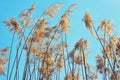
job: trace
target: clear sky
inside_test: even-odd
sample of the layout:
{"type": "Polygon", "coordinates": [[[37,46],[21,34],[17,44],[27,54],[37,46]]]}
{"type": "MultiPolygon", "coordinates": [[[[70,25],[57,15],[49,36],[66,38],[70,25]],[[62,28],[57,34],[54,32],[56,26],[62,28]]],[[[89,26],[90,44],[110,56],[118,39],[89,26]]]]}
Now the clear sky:
{"type": "MultiPolygon", "coordinates": [[[[116,34],[120,34],[120,9],[119,11],[120,5],[120,0],[1,0],[0,3],[0,48],[2,48],[10,45],[12,35],[5,26],[2,21],[7,19],[8,17],[13,16],[18,17],[22,10],[29,8],[31,5],[31,4],[35,3],[37,7],[35,12],[33,13],[37,16],[39,16],[46,7],[47,6],[56,2],[63,2],[64,4],[64,5],[61,9],[61,10],[65,10],[67,7],[73,3],[77,3],[77,7],[74,9],[74,13],[71,16],[72,21],[71,22],[72,28],[70,30],[70,34],[68,36],[68,41],[70,45],[70,48],[73,48],[72,45],[82,37],[86,38],[90,40],[90,45],[91,49],[90,51],[92,55],[90,55],[89,60],[92,64],[94,60],[94,64],[95,62],[95,60],[93,59],[96,54],[100,52],[99,47],[97,47],[99,44],[92,36],[90,32],[86,29],[84,23],[80,20],[82,19],[85,12],[85,10],[89,10],[90,14],[91,15],[94,22],[95,27],[99,27],[98,26],[100,23],[100,19],[104,18],[107,19],[112,19],[113,23],[115,27],[115,32],[116,34]]],[[[50,20],[53,21],[55,20],[50,20]]]]}

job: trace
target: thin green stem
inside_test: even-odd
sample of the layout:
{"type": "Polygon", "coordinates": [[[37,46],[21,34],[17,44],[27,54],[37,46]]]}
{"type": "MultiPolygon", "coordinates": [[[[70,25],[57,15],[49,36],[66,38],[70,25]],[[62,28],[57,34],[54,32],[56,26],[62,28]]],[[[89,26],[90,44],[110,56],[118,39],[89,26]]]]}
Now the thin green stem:
{"type": "Polygon", "coordinates": [[[88,80],[87,75],[87,71],[85,58],[84,50],[82,50],[83,55],[82,53],[83,56],[83,60],[84,68],[85,72],[86,80],[88,80]]]}
{"type": "Polygon", "coordinates": [[[10,67],[11,59],[12,49],[14,41],[15,34],[15,30],[14,30],[12,38],[11,47],[9,57],[8,67],[7,72],[7,80],[8,80],[10,67]]]}

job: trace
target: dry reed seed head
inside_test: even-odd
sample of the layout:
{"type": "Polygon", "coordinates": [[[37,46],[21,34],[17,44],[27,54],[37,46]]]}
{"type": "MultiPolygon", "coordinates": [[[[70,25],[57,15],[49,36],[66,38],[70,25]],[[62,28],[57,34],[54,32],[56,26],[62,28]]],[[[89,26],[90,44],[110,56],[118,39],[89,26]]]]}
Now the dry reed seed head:
{"type": "Polygon", "coordinates": [[[107,54],[108,58],[112,59],[114,57],[113,54],[114,54],[113,45],[110,43],[106,45],[102,51],[105,59],[107,54]]]}
{"type": "Polygon", "coordinates": [[[36,30],[34,34],[32,35],[35,37],[36,41],[43,41],[45,38],[45,30],[44,29],[42,30],[36,30]]]}
{"type": "Polygon", "coordinates": [[[0,64],[6,64],[7,63],[9,59],[5,58],[0,58],[0,64]]]}
{"type": "Polygon", "coordinates": [[[0,63],[0,74],[3,73],[4,73],[5,68],[3,64],[2,66],[0,63]]]}
{"type": "Polygon", "coordinates": [[[58,61],[58,67],[60,68],[64,68],[64,59],[62,58],[61,57],[58,61]]]}
{"type": "Polygon", "coordinates": [[[88,10],[86,10],[83,20],[85,23],[86,27],[90,30],[92,30],[93,24],[93,22],[88,10]]]}
{"type": "Polygon", "coordinates": [[[102,43],[108,44],[109,42],[107,40],[106,41],[104,37],[101,37],[99,38],[102,43]]]}
{"type": "Polygon", "coordinates": [[[3,23],[5,23],[6,26],[11,26],[11,25],[10,21],[6,20],[4,20],[3,23]]]}
{"type": "Polygon", "coordinates": [[[89,40],[85,39],[87,40],[84,40],[84,44],[86,48],[89,48],[89,40]]]}
{"type": "Polygon", "coordinates": [[[119,41],[116,45],[116,53],[120,55],[120,43],[119,41]]]}
{"type": "Polygon", "coordinates": [[[93,28],[94,24],[93,25],[92,17],[90,15],[88,10],[86,10],[85,14],[82,20],[84,21],[86,27],[92,34],[95,39],[96,37],[96,36],[95,32],[93,28]]]}
{"type": "Polygon", "coordinates": [[[13,17],[11,18],[10,18],[7,20],[3,22],[7,25],[5,26],[9,26],[7,27],[10,28],[10,32],[11,31],[15,32],[13,31],[20,32],[21,30],[21,29],[17,20],[13,17]]]}
{"type": "Polygon", "coordinates": [[[31,7],[31,8],[27,9],[31,11],[35,9],[36,8],[36,4],[32,4],[31,7]]]}
{"type": "Polygon", "coordinates": [[[73,58],[74,60],[75,49],[73,49],[73,50],[69,52],[69,57],[73,58]]]}
{"type": "Polygon", "coordinates": [[[83,42],[83,46],[84,50],[88,49],[89,47],[89,41],[86,39],[84,39],[83,42]]]}
{"type": "Polygon", "coordinates": [[[60,9],[58,8],[64,4],[60,2],[57,3],[49,6],[48,6],[44,13],[46,16],[53,18],[55,15],[56,13],[57,15],[58,10],[60,9]]]}
{"type": "Polygon", "coordinates": [[[47,65],[52,67],[56,65],[56,64],[55,60],[50,59],[49,62],[48,64],[47,62],[47,65]]]}
{"type": "Polygon", "coordinates": [[[30,8],[28,9],[23,11],[20,15],[20,17],[25,17],[30,16],[31,12],[36,8],[36,4],[32,4],[30,8]]]}
{"type": "Polygon", "coordinates": [[[42,53],[47,57],[51,58],[54,57],[54,53],[53,53],[50,51],[42,53]]]}
{"type": "Polygon", "coordinates": [[[46,57],[44,60],[44,62],[46,65],[50,65],[51,64],[50,60],[51,62],[51,59],[46,57]]]}
{"type": "Polygon", "coordinates": [[[49,24],[45,18],[40,18],[37,25],[36,26],[37,29],[44,29],[48,28],[48,24],[49,24]]]}
{"type": "Polygon", "coordinates": [[[81,51],[85,50],[89,48],[89,41],[86,39],[81,38],[75,45],[75,49],[79,49],[81,51]]]}
{"type": "Polygon", "coordinates": [[[39,72],[43,74],[44,76],[43,76],[44,78],[47,74],[48,75],[52,74],[53,70],[49,68],[41,67],[40,69],[39,67],[39,72]]]}
{"type": "Polygon", "coordinates": [[[119,40],[119,37],[117,36],[111,36],[110,40],[114,47],[115,46],[116,46],[119,40]]]}
{"type": "Polygon", "coordinates": [[[102,56],[98,55],[96,57],[97,65],[97,69],[101,74],[103,72],[104,66],[104,61],[102,56]]]}
{"type": "Polygon", "coordinates": [[[53,31],[53,29],[49,27],[46,27],[45,30],[52,33],[53,31]]]}
{"type": "Polygon", "coordinates": [[[102,19],[100,25],[101,29],[108,35],[112,35],[110,34],[114,31],[112,22],[113,21],[109,20],[102,19]]]}
{"type": "Polygon", "coordinates": [[[0,49],[0,56],[5,56],[9,50],[11,48],[9,47],[5,47],[7,48],[0,49]]]}
{"type": "Polygon", "coordinates": [[[69,19],[67,14],[63,14],[61,18],[60,23],[62,31],[62,32],[66,32],[67,28],[68,28],[72,27],[69,25],[70,19],[69,19]]]}
{"type": "Polygon", "coordinates": [[[75,69],[72,69],[74,70],[70,70],[72,71],[70,72],[65,76],[64,80],[80,80],[80,75],[78,74],[77,73],[75,69]]]}
{"type": "MultiPolygon", "coordinates": [[[[71,57],[72,59],[76,64],[80,65],[84,63],[83,56],[83,54],[75,54],[71,57]]],[[[85,53],[84,56],[85,54],[85,60],[86,62],[89,55],[89,53],[85,53]]],[[[87,66],[89,64],[86,63],[85,65],[87,66]]]]}
{"type": "Polygon", "coordinates": [[[20,16],[25,17],[29,15],[29,10],[27,10],[23,11],[20,15],[20,16]]]}
{"type": "Polygon", "coordinates": [[[66,14],[68,14],[68,15],[72,13],[73,12],[73,8],[75,8],[77,4],[75,3],[71,4],[73,5],[69,5],[71,6],[67,9],[66,14]]]}
{"type": "Polygon", "coordinates": [[[83,60],[82,55],[74,55],[74,57],[72,57],[72,58],[75,63],[80,65],[83,64],[83,60]]]}
{"type": "Polygon", "coordinates": [[[63,51],[62,47],[65,47],[66,45],[66,43],[64,41],[63,43],[62,42],[58,43],[55,47],[55,48],[59,53],[63,53],[63,51]]]}
{"type": "Polygon", "coordinates": [[[18,23],[15,18],[12,18],[11,20],[11,24],[14,26],[18,26],[18,23]]]}
{"type": "Polygon", "coordinates": [[[68,7],[64,14],[71,15],[69,14],[73,13],[73,8],[75,8],[77,4],[75,3],[74,3],[68,7]]]}
{"type": "Polygon", "coordinates": [[[74,45],[75,49],[80,49],[81,52],[83,49],[83,40],[85,39],[81,38],[75,45],[75,47],[74,45]]]}
{"type": "Polygon", "coordinates": [[[36,5],[34,4],[28,9],[23,11],[20,15],[20,22],[23,26],[28,27],[32,26],[34,21],[34,19],[32,17],[32,11],[35,9],[36,5]]]}
{"type": "Polygon", "coordinates": [[[72,27],[69,25],[70,19],[68,17],[69,14],[72,13],[72,9],[76,6],[76,3],[75,3],[71,5],[65,12],[62,16],[60,22],[61,27],[62,31],[63,32],[67,32],[67,28],[68,28],[72,27]]]}
{"type": "Polygon", "coordinates": [[[29,15],[24,17],[21,19],[21,24],[26,27],[29,27],[33,25],[32,22],[32,17],[33,16],[29,15]]]}
{"type": "Polygon", "coordinates": [[[62,47],[65,47],[69,45],[65,42],[62,42],[58,43],[58,45],[56,47],[59,53],[63,54],[64,56],[63,51],[62,47]]]}
{"type": "Polygon", "coordinates": [[[30,46],[30,45],[34,45],[37,41],[36,37],[34,36],[30,37],[29,38],[27,37],[25,38],[29,41],[27,41],[27,46],[23,46],[28,49],[30,46]]]}
{"type": "Polygon", "coordinates": [[[34,47],[35,48],[31,48],[31,53],[35,54],[37,57],[41,57],[42,56],[42,52],[40,52],[40,50],[38,48],[34,47]]]}
{"type": "Polygon", "coordinates": [[[100,27],[101,26],[106,26],[107,25],[107,21],[105,19],[101,19],[100,27]]]}

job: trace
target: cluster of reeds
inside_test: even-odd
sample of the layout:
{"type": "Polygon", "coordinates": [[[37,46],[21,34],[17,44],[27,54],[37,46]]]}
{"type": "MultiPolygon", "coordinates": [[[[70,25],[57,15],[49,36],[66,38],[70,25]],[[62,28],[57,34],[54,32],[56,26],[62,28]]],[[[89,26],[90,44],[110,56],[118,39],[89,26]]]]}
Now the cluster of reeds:
{"type": "Polygon", "coordinates": [[[112,22],[109,20],[102,19],[100,24],[97,30],[94,26],[94,25],[93,21],[88,11],[86,11],[84,16],[82,20],[83,20],[87,29],[91,32],[95,39],[97,39],[100,44],[102,49],[101,52],[103,54],[98,54],[96,57],[96,67],[91,66],[91,65],[92,64],[87,61],[87,57],[90,55],[89,50],[89,40],[84,38],[82,38],[76,42],[73,49],[70,52],[68,48],[70,46],[69,45],[67,41],[67,37],[68,29],[69,28],[71,27],[70,23],[71,19],[70,20],[69,15],[74,11],[72,10],[76,5],[75,3],[71,5],[66,10],[61,16],[58,22],[53,25],[55,26],[50,26],[50,21],[48,21],[48,18],[53,18],[57,14],[59,9],[63,4],[62,2],[58,2],[47,7],[40,16],[37,20],[32,17],[32,12],[36,9],[36,5],[34,4],[28,9],[24,11],[20,14],[19,18],[11,17],[4,21],[4,22],[13,34],[12,41],[10,47],[4,48],[5,49],[0,49],[0,73],[2,74],[6,74],[6,80],[13,80],[11,79],[18,80],[62,80],[60,79],[69,80],[99,80],[101,76],[102,80],[119,80],[120,78],[119,70],[120,66],[120,58],[119,60],[120,52],[120,38],[119,36],[115,36],[113,32],[114,31],[112,22]],[[8,58],[3,57],[8,54],[8,58]],[[25,56],[25,59],[21,58],[25,56]],[[14,43],[15,39],[17,39],[16,42],[15,41],[14,43]],[[14,57],[11,55],[15,55],[14,57]]]}

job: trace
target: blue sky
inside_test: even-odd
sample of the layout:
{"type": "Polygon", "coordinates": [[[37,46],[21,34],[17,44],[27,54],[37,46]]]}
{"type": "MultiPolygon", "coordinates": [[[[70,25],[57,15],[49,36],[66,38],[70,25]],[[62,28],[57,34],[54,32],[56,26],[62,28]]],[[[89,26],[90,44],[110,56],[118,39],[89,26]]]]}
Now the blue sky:
{"type": "MultiPolygon", "coordinates": [[[[70,34],[68,36],[68,41],[70,45],[70,49],[73,48],[75,42],[79,40],[82,37],[86,38],[90,40],[90,51],[92,55],[89,58],[89,60],[92,64],[93,60],[95,64],[95,60],[93,59],[96,54],[100,52],[99,47],[97,47],[99,44],[100,43],[96,41],[91,34],[85,27],[84,23],[81,21],[85,12],[85,10],[89,10],[90,13],[94,22],[95,27],[97,27],[100,23],[100,19],[104,18],[106,19],[110,19],[112,20],[115,27],[115,34],[120,34],[119,32],[120,30],[120,9],[119,11],[120,5],[120,0],[1,0],[0,3],[0,48],[2,48],[10,45],[11,41],[12,34],[8,31],[8,28],[6,28],[2,21],[7,19],[8,17],[13,16],[18,17],[22,10],[29,8],[34,2],[37,6],[36,11],[34,11],[34,13],[36,16],[36,17],[40,15],[42,12],[47,6],[56,2],[60,2],[60,1],[64,3],[64,6],[60,9],[63,10],[59,13],[62,13],[67,7],[73,3],[77,3],[77,7],[74,9],[74,13],[69,17],[72,19],[71,23],[72,27],[70,30],[70,34]]],[[[52,18],[51,21],[54,21],[52,18]]]]}

